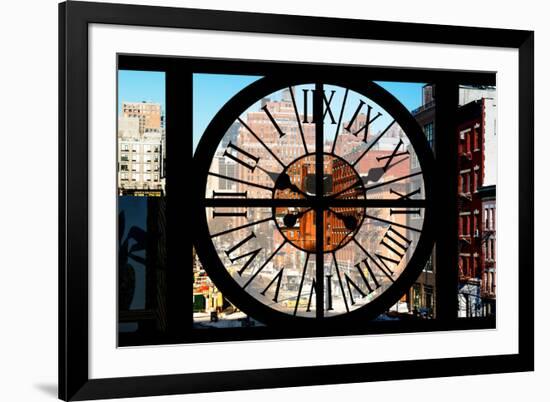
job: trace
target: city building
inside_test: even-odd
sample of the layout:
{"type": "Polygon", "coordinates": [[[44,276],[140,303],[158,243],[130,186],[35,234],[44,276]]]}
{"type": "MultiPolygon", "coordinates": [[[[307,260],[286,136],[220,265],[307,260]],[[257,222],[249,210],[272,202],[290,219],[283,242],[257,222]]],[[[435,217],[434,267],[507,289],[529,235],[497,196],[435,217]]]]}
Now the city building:
{"type": "Polygon", "coordinates": [[[481,287],[480,291],[482,315],[487,316],[496,314],[496,236],[496,185],[482,186],[478,191],[481,197],[482,219],[483,230],[481,235],[482,241],[481,253],[482,257],[481,262],[481,287]]]}
{"type": "Polygon", "coordinates": [[[137,118],[139,121],[139,132],[142,134],[153,131],[160,131],[163,125],[163,121],[161,109],[161,104],[148,102],[142,101],[144,102],[122,102],[122,117],[137,118]]]}
{"type": "Polygon", "coordinates": [[[457,129],[458,143],[458,194],[459,198],[458,225],[459,246],[458,255],[459,270],[458,317],[479,317],[494,314],[494,296],[496,291],[494,254],[495,232],[495,191],[490,191],[496,184],[496,103],[494,89],[461,87],[459,100],[469,103],[461,104],[458,110],[458,125],[457,129]]]}
{"type": "Polygon", "coordinates": [[[163,195],[165,186],[164,171],[165,151],[165,130],[163,126],[164,122],[160,104],[143,102],[123,102],[122,113],[118,120],[118,186],[120,195],[145,195],[150,196],[163,195]]]}

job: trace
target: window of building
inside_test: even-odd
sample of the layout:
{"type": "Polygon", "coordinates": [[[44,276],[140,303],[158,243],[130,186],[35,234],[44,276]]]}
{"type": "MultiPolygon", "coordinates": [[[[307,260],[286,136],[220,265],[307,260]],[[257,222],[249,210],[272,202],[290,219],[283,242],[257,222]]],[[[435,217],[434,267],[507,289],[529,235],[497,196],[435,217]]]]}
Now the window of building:
{"type": "Polygon", "coordinates": [[[462,179],[461,181],[462,183],[462,193],[464,193],[466,194],[470,192],[470,180],[469,173],[466,173],[461,175],[462,179]]]}
{"type": "Polygon", "coordinates": [[[123,171],[128,171],[128,165],[126,164],[121,164],[120,166],[120,170],[123,171]]]}
{"type": "Polygon", "coordinates": [[[424,272],[433,272],[433,257],[431,254],[424,268],[424,272]]]}
{"type": "Polygon", "coordinates": [[[469,222],[470,218],[469,216],[465,215],[463,216],[461,216],[462,226],[462,235],[464,235],[466,236],[470,234],[469,222]]]}
{"type": "Polygon", "coordinates": [[[466,153],[471,151],[470,141],[471,133],[469,130],[468,132],[464,133],[464,152],[466,152],[466,153]]]}
{"type": "Polygon", "coordinates": [[[433,303],[434,297],[433,287],[428,285],[424,285],[424,290],[425,306],[428,310],[430,315],[433,311],[433,303]]]}
{"type": "Polygon", "coordinates": [[[463,272],[465,276],[471,276],[470,273],[470,259],[468,256],[464,256],[466,257],[463,257],[463,272]]]}
{"type": "Polygon", "coordinates": [[[433,142],[434,136],[433,138],[434,130],[434,126],[433,122],[431,122],[425,125],[424,126],[424,132],[428,142],[430,145],[430,147],[433,147],[433,142]]]}
{"type": "Polygon", "coordinates": [[[421,301],[420,296],[420,285],[417,283],[416,282],[413,286],[412,291],[412,300],[413,308],[418,310],[420,307],[421,301]]]}
{"type": "Polygon", "coordinates": [[[150,182],[151,180],[151,175],[149,174],[144,174],[144,181],[146,181],[150,182]]]}

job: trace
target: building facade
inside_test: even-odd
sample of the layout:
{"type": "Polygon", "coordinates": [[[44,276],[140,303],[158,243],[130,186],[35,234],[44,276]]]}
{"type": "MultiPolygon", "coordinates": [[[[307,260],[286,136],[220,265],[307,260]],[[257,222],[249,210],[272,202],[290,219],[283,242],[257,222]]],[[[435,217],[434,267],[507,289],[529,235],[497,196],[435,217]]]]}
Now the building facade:
{"type": "Polygon", "coordinates": [[[160,104],[143,102],[123,102],[121,115],[118,120],[118,187],[120,195],[146,195],[151,196],[164,194],[165,187],[164,168],[165,134],[160,104]]]}
{"type": "Polygon", "coordinates": [[[496,291],[494,254],[488,255],[494,251],[495,227],[496,209],[495,197],[483,187],[496,185],[496,102],[494,98],[494,89],[486,88],[481,89],[460,87],[460,100],[468,103],[461,105],[458,111],[458,125],[457,129],[458,145],[458,193],[459,197],[458,224],[459,245],[458,254],[458,317],[481,317],[494,315],[494,296],[496,291]]]}

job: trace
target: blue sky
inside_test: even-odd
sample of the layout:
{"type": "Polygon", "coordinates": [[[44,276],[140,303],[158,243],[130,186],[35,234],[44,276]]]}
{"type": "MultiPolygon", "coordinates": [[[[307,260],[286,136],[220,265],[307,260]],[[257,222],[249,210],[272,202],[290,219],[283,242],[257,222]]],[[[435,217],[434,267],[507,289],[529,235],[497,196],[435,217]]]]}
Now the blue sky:
{"type": "MultiPolygon", "coordinates": [[[[194,74],[193,81],[193,102],[194,106],[193,115],[193,143],[195,149],[204,131],[211,120],[223,105],[227,101],[239,91],[248,85],[261,77],[257,76],[223,75],[209,74],[194,74]]],[[[383,82],[376,82],[395,96],[409,110],[415,109],[421,105],[422,101],[422,88],[425,83],[383,82]]],[[[372,126],[375,130],[384,128],[391,120],[388,115],[387,119],[381,118],[372,126]]],[[[339,105],[343,101],[341,92],[334,97],[333,105],[339,105]]],[[[297,103],[302,104],[302,99],[301,91],[296,91],[297,103]]],[[[359,103],[350,97],[347,104],[359,103]]],[[[249,109],[254,110],[258,110],[257,105],[253,105],[249,109]]]]}
{"type": "Polygon", "coordinates": [[[118,75],[118,107],[120,113],[122,102],[139,102],[144,101],[156,103],[160,103],[163,113],[165,112],[165,72],[159,72],[124,70],[119,70],[118,75]]]}
{"type": "MultiPolygon", "coordinates": [[[[239,91],[261,77],[257,76],[202,74],[194,74],[193,81],[193,143],[195,148],[209,122],[226,102],[239,91]]],[[[165,110],[165,74],[161,72],[119,70],[119,94],[118,101],[120,110],[122,101],[146,101],[160,103],[164,113],[165,110]]],[[[388,82],[376,82],[397,97],[408,110],[412,110],[420,106],[422,101],[422,83],[388,82]]],[[[384,127],[389,122],[381,118],[377,123],[380,127],[384,127]]],[[[337,106],[341,100],[338,93],[333,102],[337,106]]],[[[301,91],[297,91],[297,102],[301,105],[301,91]]],[[[256,110],[258,105],[251,105],[250,110],[256,110]]]]}

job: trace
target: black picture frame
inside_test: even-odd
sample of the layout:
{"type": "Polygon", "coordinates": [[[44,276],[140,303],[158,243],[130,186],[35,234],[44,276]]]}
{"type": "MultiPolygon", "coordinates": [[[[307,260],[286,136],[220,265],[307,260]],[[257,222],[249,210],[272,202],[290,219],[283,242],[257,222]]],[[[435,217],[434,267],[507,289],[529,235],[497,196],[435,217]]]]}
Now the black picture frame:
{"type": "Polygon", "coordinates": [[[59,398],[65,400],[81,400],[298,386],[526,371],[534,370],[534,43],[534,32],[528,31],[313,17],[83,2],[74,1],[59,4],[59,398]],[[153,27],[163,27],[238,32],[294,35],[512,48],[519,51],[519,200],[519,287],[518,353],[502,355],[300,367],[116,378],[89,379],[88,272],[89,251],[88,236],[88,71],[88,26],[93,23],[153,27]]]}

